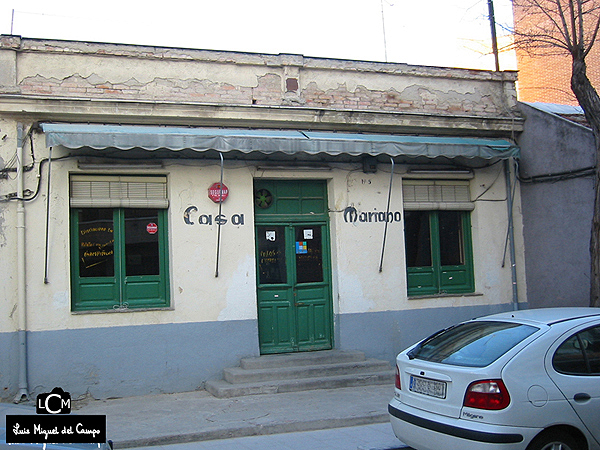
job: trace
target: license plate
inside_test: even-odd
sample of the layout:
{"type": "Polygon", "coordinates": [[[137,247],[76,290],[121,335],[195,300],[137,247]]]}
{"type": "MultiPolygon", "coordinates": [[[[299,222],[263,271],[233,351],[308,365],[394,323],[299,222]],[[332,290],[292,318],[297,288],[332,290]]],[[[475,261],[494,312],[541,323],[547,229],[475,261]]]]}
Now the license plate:
{"type": "Polygon", "coordinates": [[[410,380],[410,384],[409,389],[410,391],[425,395],[442,399],[446,399],[446,383],[419,377],[413,376],[411,374],[410,380]]]}

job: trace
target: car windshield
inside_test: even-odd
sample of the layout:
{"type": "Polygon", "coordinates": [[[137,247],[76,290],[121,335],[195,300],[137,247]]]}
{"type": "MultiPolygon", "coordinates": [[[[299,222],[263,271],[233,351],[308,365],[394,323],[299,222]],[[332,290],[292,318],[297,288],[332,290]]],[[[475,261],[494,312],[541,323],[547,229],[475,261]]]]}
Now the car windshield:
{"type": "Polygon", "coordinates": [[[471,367],[484,367],[490,364],[539,329],[532,326],[505,322],[483,321],[475,321],[461,324],[436,334],[422,342],[409,353],[408,357],[434,362],[452,365],[471,367]]]}

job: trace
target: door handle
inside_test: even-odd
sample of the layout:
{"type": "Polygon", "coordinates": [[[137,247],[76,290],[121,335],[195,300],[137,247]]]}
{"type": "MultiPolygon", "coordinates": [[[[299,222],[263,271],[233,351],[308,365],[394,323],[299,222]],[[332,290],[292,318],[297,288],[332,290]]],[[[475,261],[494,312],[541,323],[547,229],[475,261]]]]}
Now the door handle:
{"type": "Polygon", "coordinates": [[[585,393],[578,393],[574,395],[574,401],[581,403],[585,402],[591,399],[591,397],[589,394],[585,393]]]}
{"type": "Polygon", "coordinates": [[[295,302],[295,306],[305,306],[305,303],[301,302],[297,302],[296,304],[295,302]]]}

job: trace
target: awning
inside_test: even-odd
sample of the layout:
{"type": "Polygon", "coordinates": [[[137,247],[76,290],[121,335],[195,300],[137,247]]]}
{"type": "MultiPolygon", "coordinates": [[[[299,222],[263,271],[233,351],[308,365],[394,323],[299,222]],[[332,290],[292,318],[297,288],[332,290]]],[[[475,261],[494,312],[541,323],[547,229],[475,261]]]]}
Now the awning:
{"type": "Polygon", "coordinates": [[[122,125],[62,124],[42,123],[42,128],[46,136],[47,148],[60,145],[70,149],[113,149],[126,150],[141,149],[149,151],[162,150],[178,151],[187,150],[198,152],[212,151],[227,152],[236,151],[247,154],[257,152],[268,155],[279,153],[294,155],[301,153],[310,155],[325,154],[332,156],[345,155],[352,156],[377,155],[398,156],[463,158],[504,159],[519,156],[519,148],[511,142],[503,139],[372,134],[285,130],[265,130],[198,128],[122,125]]]}

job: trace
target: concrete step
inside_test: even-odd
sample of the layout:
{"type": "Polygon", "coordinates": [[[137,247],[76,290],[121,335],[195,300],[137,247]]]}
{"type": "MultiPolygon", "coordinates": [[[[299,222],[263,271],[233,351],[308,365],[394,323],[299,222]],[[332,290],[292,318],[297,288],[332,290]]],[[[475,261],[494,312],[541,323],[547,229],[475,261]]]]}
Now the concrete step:
{"type": "Polygon", "coordinates": [[[270,355],[241,359],[239,367],[224,369],[224,380],[207,381],[204,388],[217,398],[225,398],[248,395],[293,392],[318,389],[328,389],[394,383],[394,371],[388,362],[366,358],[363,352],[331,350],[327,351],[270,355]]]}
{"type": "Polygon", "coordinates": [[[325,351],[311,352],[290,353],[270,355],[266,355],[257,357],[242,358],[240,361],[240,367],[244,369],[263,369],[284,367],[291,366],[302,366],[324,364],[350,362],[360,362],[366,359],[363,352],[350,350],[329,350],[325,351]]]}
{"type": "Polygon", "coordinates": [[[283,393],[323,389],[334,389],[348,387],[389,384],[393,387],[394,379],[394,370],[387,370],[389,371],[367,374],[357,374],[341,375],[333,377],[317,377],[305,379],[277,380],[253,383],[232,384],[224,380],[212,381],[206,382],[205,389],[214,396],[218,398],[227,398],[250,395],[283,393]]]}
{"type": "Polygon", "coordinates": [[[224,379],[230,383],[235,384],[279,380],[301,379],[317,377],[327,377],[339,375],[356,374],[367,374],[373,372],[379,372],[391,369],[390,365],[387,361],[383,361],[374,359],[365,359],[364,361],[322,364],[308,365],[276,367],[257,369],[245,369],[241,367],[228,368],[224,370],[224,379]]]}

